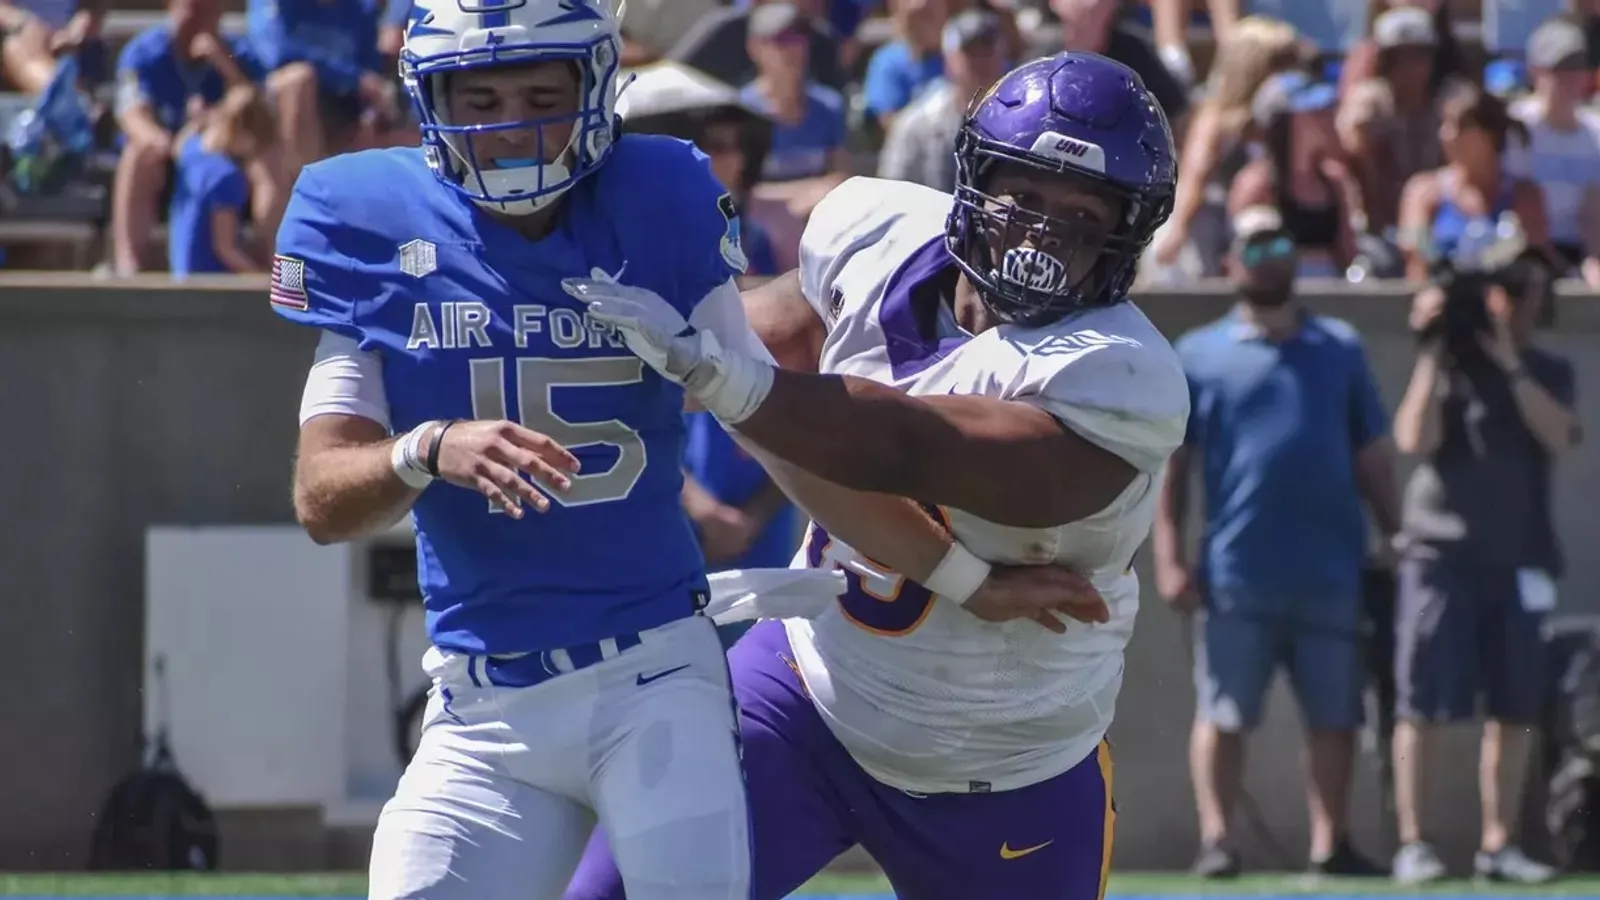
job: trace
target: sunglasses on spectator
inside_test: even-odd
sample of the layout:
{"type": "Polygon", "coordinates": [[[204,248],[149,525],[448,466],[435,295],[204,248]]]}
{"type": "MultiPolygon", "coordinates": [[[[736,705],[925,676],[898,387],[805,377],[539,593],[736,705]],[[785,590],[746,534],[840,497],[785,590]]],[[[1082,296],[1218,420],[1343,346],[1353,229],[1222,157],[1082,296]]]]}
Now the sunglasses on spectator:
{"type": "Polygon", "coordinates": [[[1239,249],[1240,262],[1247,268],[1253,269],[1292,257],[1296,248],[1293,240],[1289,235],[1278,234],[1247,240],[1239,249]]]}

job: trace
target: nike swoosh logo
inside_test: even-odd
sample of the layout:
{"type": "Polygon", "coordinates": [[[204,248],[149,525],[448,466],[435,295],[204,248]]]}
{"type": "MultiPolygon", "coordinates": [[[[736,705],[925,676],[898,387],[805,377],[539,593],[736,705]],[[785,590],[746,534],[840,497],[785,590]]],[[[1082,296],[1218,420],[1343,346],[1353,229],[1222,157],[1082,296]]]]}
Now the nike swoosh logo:
{"type": "Polygon", "coordinates": [[[1051,845],[1055,842],[1051,840],[1029,847],[1014,850],[1009,847],[1008,843],[1003,843],[1000,849],[1000,855],[1003,860],[1013,860],[1026,856],[1051,845]]]}
{"type": "Polygon", "coordinates": [[[647,676],[642,673],[638,674],[636,678],[636,684],[639,686],[644,686],[671,675],[689,668],[690,664],[686,664],[647,676]]]}

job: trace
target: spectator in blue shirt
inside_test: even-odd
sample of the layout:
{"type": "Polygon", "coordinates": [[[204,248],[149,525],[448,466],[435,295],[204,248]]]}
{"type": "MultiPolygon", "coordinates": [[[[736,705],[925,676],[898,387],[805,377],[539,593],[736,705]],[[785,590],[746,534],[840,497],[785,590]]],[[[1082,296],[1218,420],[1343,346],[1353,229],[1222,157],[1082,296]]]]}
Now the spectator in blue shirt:
{"type": "MultiPolygon", "coordinates": [[[[759,462],[746,453],[709,412],[686,413],[687,434],[682,502],[695,528],[710,572],[744,568],[785,568],[791,563],[798,540],[797,511],[759,462]]],[[[726,647],[732,645],[753,623],[748,622],[717,629],[726,647]]]]}
{"type": "Polygon", "coordinates": [[[391,77],[386,76],[378,46],[378,0],[247,0],[249,44],[267,72],[267,87],[277,113],[287,181],[291,182],[303,166],[333,154],[375,142],[377,134],[398,121],[398,91],[391,77]]]}
{"type": "Polygon", "coordinates": [[[898,35],[897,39],[878,48],[870,58],[863,87],[866,110],[880,129],[887,129],[894,115],[909,105],[923,89],[944,75],[941,36],[948,13],[947,0],[892,0],[891,9],[898,35]]]}
{"type": "Polygon", "coordinates": [[[750,15],[748,49],[759,75],[740,94],[747,106],[774,120],[771,147],[761,175],[764,181],[791,181],[829,174],[848,175],[852,163],[845,146],[847,128],[845,102],[841,94],[816,82],[808,76],[809,33],[806,21],[794,4],[782,0],[761,5],[750,15]]]}
{"type": "Polygon", "coordinates": [[[175,186],[169,212],[169,269],[177,279],[193,274],[266,271],[264,251],[244,243],[242,224],[251,189],[244,169],[275,141],[276,127],[271,110],[254,86],[232,87],[219,105],[207,115],[203,126],[188,133],[177,155],[175,186]]]}
{"type": "Polygon", "coordinates": [[[168,21],[138,34],[124,47],[117,65],[116,119],[124,142],[113,184],[111,219],[113,266],[119,276],[140,271],[146,237],[152,232],[176,147],[174,137],[195,114],[220,100],[229,84],[246,83],[259,76],[259,69],[243,44],[218,34],[221,17],[220,0],[169,0],[168,21]]]}
{"type": "Polygon", "coordinates": [[[1245,735],[1260,722],[1267,688],[1278,667],[1287,668],[1308,730],[1312,870],[1333,875],[1376,875],[1381,871],[1354,850],[1347,837],[1347,797],[1356,733],[1362,718],[1361,588],[1368,550],[1363,498],[1387,539],[1398,530],[1398,506],[1386,417],[1360,337],[1346,322],[1307,313],[1291,298],[1296,249],[1275,207],[1251,207],[1238,216],[1227,268],[1243,300],[1233,313],[1183,336],[1177,346],[1191,385],[1191,415],[1185,445],[1172,457],[1154,530],[1153,547],[1158,590],[1177,610],[1194,614],[1197,708],[1190,755],[1203,843],[1195,871],[1209,877],[1227,877],[1240,871],[1228,824],[1241,779],[1245,735]],[[1204,493],[1204,527],[1197,564],[1184,561],[1182,532],[1191,466],[1198,470],[1204,493]]]}
{"type": "MultiPolygon", "coordinates": [[[[795,550],[798,524],[796,511],[759,463],[737,445],[718,421],[707,412],[686,414],[687,434],[683,504],[700,537],[711,570],[788,566],[795,550]]],[[[738,107],[723,107],[706,116],[694,142],[710,157],[714,173],[740,206],[759,179],[772,132],[771,122],[738,107]]],[[[746,217],[741,220],[741,243],[748,261],[745,279],[764,279],[780,275],[770,236],[746,217]]],[[[719,630],[729,644],[749,626],[719,630]]]]}
{"type": "Polygon", "coordinates": [[[700,537],[710,571],[744,568],[787,567],[795,552],[797,533],[796,513],[783,492],[774,484],[761,464],[739,447],[712,415],[704,412],[686,413],[688,433],[685,451],[684,506],[700,537]]]}

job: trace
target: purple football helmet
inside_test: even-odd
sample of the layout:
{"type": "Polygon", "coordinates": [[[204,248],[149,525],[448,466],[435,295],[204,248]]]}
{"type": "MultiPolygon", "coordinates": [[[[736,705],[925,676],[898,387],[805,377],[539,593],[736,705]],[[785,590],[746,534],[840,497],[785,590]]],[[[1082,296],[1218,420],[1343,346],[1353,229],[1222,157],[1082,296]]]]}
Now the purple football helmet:
{"type": "Polygon", "coordinates": [[[1024,325],[1044,325],[1081,308],[1121,303],[1134,278],[1139,257],[1172,208],[1176,176],[1176,156],[1170,127],[1163,112],[1134,70],[1101,55],[1067,52],[1026,63],[1005,76],[973,105],[957,137],[955,203],[946,225],[947,248],[993,312],[1003,320],[1024,325]],[[996,172],[1003,170],[1067,178],[1114,209],[1119,222],[1108,229],[1102,220],[1092,223],[999,198],[989,191],[996,172]]]}

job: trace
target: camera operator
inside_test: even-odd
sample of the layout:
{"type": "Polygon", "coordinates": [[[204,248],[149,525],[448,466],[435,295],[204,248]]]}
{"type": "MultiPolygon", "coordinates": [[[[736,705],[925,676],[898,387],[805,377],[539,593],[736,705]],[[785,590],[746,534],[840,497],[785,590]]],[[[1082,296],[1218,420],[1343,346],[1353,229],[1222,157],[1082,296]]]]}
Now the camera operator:
{"type": "Polygon", "coordinates": [[[1523,883],[1544,883],[1556,874],[1552,868],[1529,858],[1510,840],[1509,825],[1515,813],[1543,696],[1543,616],[1555,603],[1553,582],[1562,568],[1550,510],[1552,460],[1581,440],[1574,409],[1574,372],[1568,360],[1532,345],[1533,330],[1551,301],[1548,261],[1528,250],[1508,265],[1447,273],[1416,297],[1410,321],[1420,345],[1411,380],[1394,419],[1394,436],[1401,451],[1422,457],[1405,493],[1396,623],[1397,722],[1393,742],[1397,828],[1401,845],[1394,861],[1394,878],[1412,884],[1442,879],[1445,869],[1420,832],[1427,740],[1433,725],[1473,721],[1481,693],[1487,718],[1480,746],[1481,843],[1473,865],[1480,877],[1523,883]]]}

